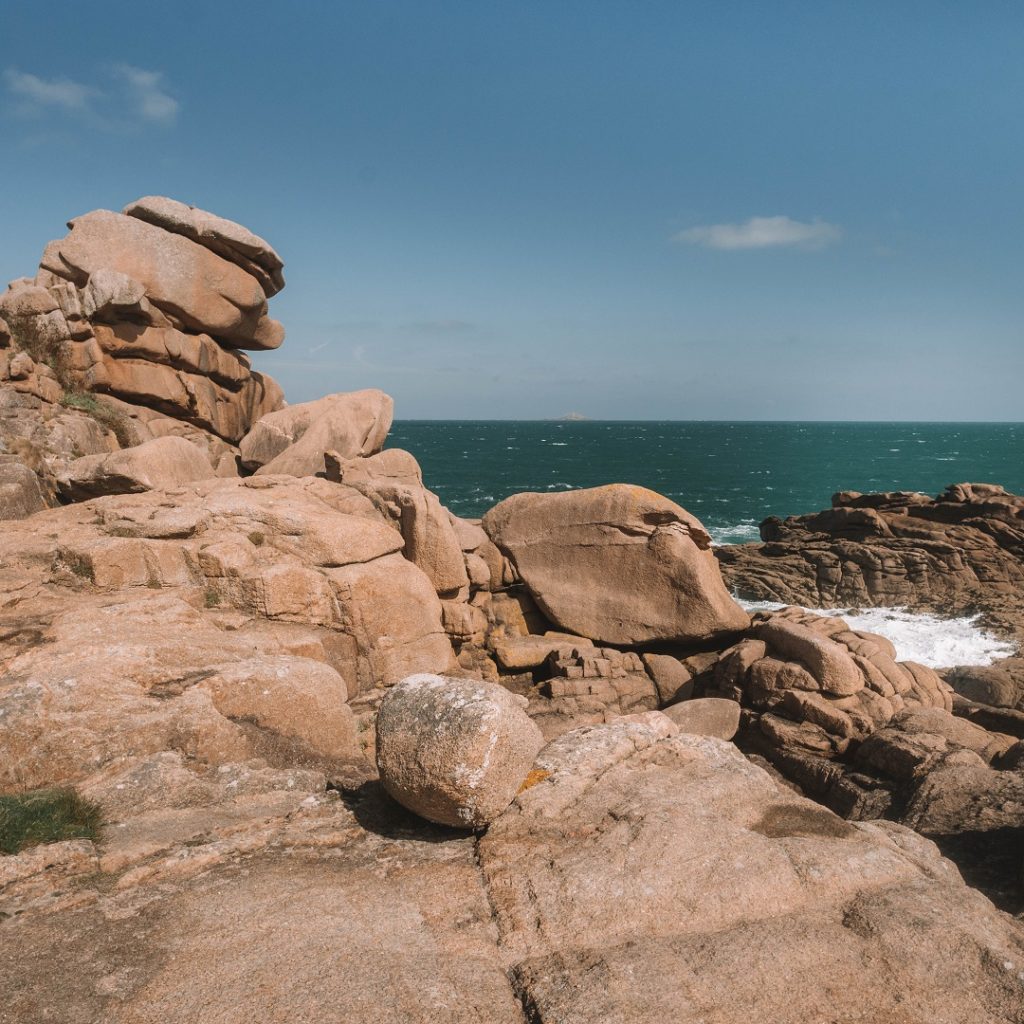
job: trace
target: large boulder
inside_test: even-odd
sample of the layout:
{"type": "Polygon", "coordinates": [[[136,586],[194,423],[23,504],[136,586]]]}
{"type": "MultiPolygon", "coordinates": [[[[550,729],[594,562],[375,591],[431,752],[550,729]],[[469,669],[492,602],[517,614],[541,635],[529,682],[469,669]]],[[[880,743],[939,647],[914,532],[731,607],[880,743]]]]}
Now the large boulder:
{"type": "Polygon", "coordinates": [[[522,784],[543,741],[540,731],[524,711],[526,700],[496,684],[421,674],[406,679],[391,689],[380,704],[377,720],[377,762],[383,786],[399,803],[430,821],[457,827],[478,827],[487,824],[507,807],[522,784]]]}
{"type": "Polygon", "coordinates": [[[665,708],[663,713],[678,726],[680,732],[692,735],[713,736],[723,740],[731,740],[739,729],[740,719],[740,705],[736,702],[719,698],[699,698],[680,702],[665,708]]]}
{"type": "Polygon", "coordinates": [[[382,449],[393,419],[393,400],[377,388],[331,395],[315,401],[287,407],[262,417],[240,442],[242,462],[260,474],[287,475],[301,477],[326,473],[325,452],[335,452],[344,459],[373,455],[382,449]]]}
{"type": "Polygon", "coordinates": [[[266,297],[258,281],[244,270],[181,234],[173,233],[139,219],[99,209],[70,221],[71,232],[63,239],[49,243],[41,261],[42,268],[83,288],[94,271],[115,270],[141,282],[151,303],[189,328],[204,332],[239,347],[249,347],[266,312],[266,297]]]}
{"type": "Polygon", "coordinates": [[[276,294],[284,287],[283,262],[276,252],[266,241],[239,224],[197,208],[166,197],[146,196],[131,203],[122,209],[123,213],[187,237],[239,266],[258,280],[268,298],[276,294]]]}
{"type": "Polygon", "coordinates": [[[485,515],[482,525],[494,543],[512,560],[521,578],[543,612],[560,628],[606,644],[634,644],[655,641],[695,641],[746,628],[750,620],[725,589],[712,552],[710,537],[699,521],[678,505],[652,491],[632,485],[617,484],[591,489],[548,494],[519,493],[498,504],[485,515]]]}
{"type": "Polygon", "coordinates": [[[109,494],[120,494],[172,488],[215,476],[214,470],[204,453],[192,443],[180,437],[169,436],[154,439],[134,447],[107,454],[84,456],[72,462],[57,476],[58,491],[65,500],[78,501],[109,494]]]}

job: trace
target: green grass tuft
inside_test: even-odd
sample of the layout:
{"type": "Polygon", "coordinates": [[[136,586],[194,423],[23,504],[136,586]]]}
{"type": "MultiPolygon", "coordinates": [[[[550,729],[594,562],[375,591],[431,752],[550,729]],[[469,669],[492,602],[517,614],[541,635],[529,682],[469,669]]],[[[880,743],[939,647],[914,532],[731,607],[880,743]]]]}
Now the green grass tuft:
{"type": "Polygon", "coordinates": [[[85,799],[71,788],[55,788],[14,795],[0,795],[0,854],[13,854],[32,846],[79,838],[98,841],[102,822],[102,814],[98,805],[85,799]]]}
{"type": "Polygon", "coordinates": [[[132,447],[140,443],[130,419],[109,404],[90,393],[66,390],[61,399],[61,403],[64,407],[78,410],[89,415],[102,425],[113,432],[121,448],[132,447]]]}

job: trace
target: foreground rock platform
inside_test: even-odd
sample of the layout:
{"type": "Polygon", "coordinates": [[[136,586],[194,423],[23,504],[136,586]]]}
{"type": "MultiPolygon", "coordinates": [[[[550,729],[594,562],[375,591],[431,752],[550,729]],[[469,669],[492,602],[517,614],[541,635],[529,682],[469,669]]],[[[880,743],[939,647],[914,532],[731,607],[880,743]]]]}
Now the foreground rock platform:
{"type": "Polygon", "coordinates": [[[780,786],[721,739],[681,735],[665,716],[654,713],[568,734],[540,752],[539,778],[479,839],[423,824],[397,807],[370,783],[340,799],[308,779],[281,793],[237,797],[232,820],[189,825],[189,809],[150,813],[148,828],[165,842],[148,846],[140,828],[121,858],[96,859],[82,846],[64,851],[61,893],[39,895],[39,862],[1,890],[6,917],[0,924],[0,1014],[24,1024],[69,1017],[81,1022],[292,1022],[297,1020],[662,1022],[674,1018],[745,1024],[750,1021],[885,1020],[916,1024],[1019,1021],[1024,981],[1024,929],[963,883],[930,842],[893,823],[850,824],[780,786]]]}

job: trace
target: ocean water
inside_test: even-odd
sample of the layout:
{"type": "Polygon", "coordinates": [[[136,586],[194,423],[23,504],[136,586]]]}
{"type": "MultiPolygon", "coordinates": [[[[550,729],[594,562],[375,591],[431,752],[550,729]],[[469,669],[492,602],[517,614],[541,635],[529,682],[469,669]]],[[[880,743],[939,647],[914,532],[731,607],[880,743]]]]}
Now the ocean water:
{"type": "Polygon", "coordinates": [[[951,483],[965,481],[998,483],[1017,493],[1024,492],[1024,424],[752,422],[678,422],[400,421],[394,425],[387,444],[411,451],[421,463],[426,482],[457,515],[476,518],[502,498],[519,491],[557,491],[616,482],[636,483],[664,494],[701,519],[717,544],[759,540],[758,525],[766,516],[803,514],[827,507],[835,490],[916,490],[935,495],[951,483]]]}

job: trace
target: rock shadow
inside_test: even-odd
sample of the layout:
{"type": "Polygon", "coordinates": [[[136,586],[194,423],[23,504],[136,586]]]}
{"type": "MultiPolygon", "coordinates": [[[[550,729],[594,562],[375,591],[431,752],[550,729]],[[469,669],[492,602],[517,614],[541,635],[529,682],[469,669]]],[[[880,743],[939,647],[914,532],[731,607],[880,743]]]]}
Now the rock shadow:
{"type": "Polygon", "coordinates": [[[403,807],[385,791],[379,780],[364,781],[356,787],[340,786],[336,787],[344,804],[353,814],[360,825],[365,829],[387,839],[401,839],[435,843],[443,843],[468,839],[474,835],[473,831],[439,825],[429,822],[403,807]]]}

